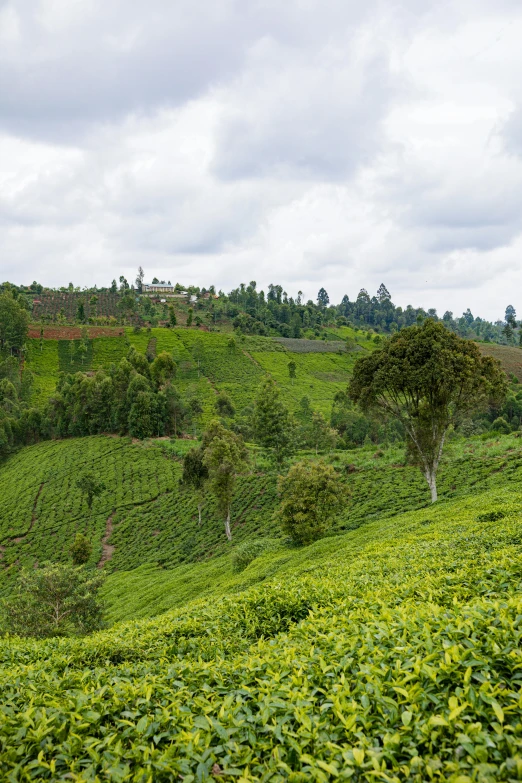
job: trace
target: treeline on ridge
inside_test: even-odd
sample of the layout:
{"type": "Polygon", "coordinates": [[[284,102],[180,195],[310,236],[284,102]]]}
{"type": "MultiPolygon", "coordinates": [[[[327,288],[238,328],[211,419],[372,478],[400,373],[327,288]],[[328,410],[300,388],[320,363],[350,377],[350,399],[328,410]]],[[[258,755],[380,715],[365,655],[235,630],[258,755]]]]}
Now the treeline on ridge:
{"type": "Polygon", "coordinates": [[[346,293],[338,304],[333,304],[325,288],[321,287],[315,300],[304,300],[302,291],[291,297],[280,284],[270,284],[266,291],[258,289],[256,281],[241,284],[227,294],[221,290],[217,293],[213,284],[209,287],[175,285],[176,308],[173,301],[143,294],[144,271],[140,268],[135,283],[130,283],[121,275],[119,286],[114,279],[109,288],[80,288],[69,285],[58,290],[45,288],[35,281],[29,287],[5,283],[0,286],[0,291],[10,291],[36,320],[42,323],[111,325],[174,326],[181,314],[184,326],[217,329],[224,324],[231,324],[238,333],[266,336],[277,335],[287,338],[325,338],[327,328],[349,325],[383,334],[390,334],[430,318],[441,321],[445,327],[462,337],[504,344],[522,344],[521,322],[516,320],[516,309],[510,304],[506,307],[504,318],[493,322],[474,315],[468,307],[460,317],[447,310],[440,317],[435,308],[426,309],[408,304],[405,308],[395,305],[386,286],[382,283],[373,297],[363,287],[353,300],[346,293]]]}

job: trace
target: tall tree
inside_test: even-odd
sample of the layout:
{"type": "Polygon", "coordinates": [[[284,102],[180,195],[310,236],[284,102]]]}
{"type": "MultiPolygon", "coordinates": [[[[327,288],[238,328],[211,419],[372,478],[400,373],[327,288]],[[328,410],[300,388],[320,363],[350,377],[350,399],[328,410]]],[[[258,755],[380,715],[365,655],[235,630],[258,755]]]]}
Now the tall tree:
{"type": "Polygon", "coordinates": [[[177,366],[169,352],[163,351],[155,358],[150,366],[150,373],[151,377],[155,382],[158,387],[163,386],[174,378],[177,370],[177,366]]]}
{"type": "Polygon", "coordinates": [[[135,283],[136,283],[136,288],[137,292],[141,294],[143,290],[143,284],[144,276],[145,276],[143,268],[139,265],[137,275],[135,283]]]}
{"type": "Polygon", "coordinates": [[[202,445],[204,449],[204,462],[209,472],[210,486],[225,521],[225,531],[227,539],[231,541],[231,505],[234,493],[237,473],[245,466],[248,460],[248,453],[241,437],[226,429],[219,422],[213,421],[203,436],[202,445]]]}
{"type": "Polygon", "coordinates": [[[288,410],[280,398],[280,391],[272,378],[267,377],[261,385],[256,398],[254,412],[254,430],[256,439],[270,455],[278,467],[282,466],[287,457],[292,453],[292,437],[290,416],[288,410]]]}
{"type": "Polygon", "coordinates": [[[204,499],[204,488],[209,476],[208,468],[204,460],[204,450],[200,448],[194,448],[186,453],[183,460],[183,471],[181,485],[192,488],[195,492],[197,497],[198,517],[199,527],[202,523],[202,510],[204,499]]]}
{"type": "Polygon", "coordinates": [[[84,323],[86,319],[85,310],[85,306],[84,301],[81,297],[78,301],[77,308],[76,316],[77,320],[81,323],[84,323]]]}
{"type": "Polygon", "coordinates": [[[505,312],[505,319],[506,323],[510,325],[513,329],[516,328],[516,310],[512,305],[508,305],[505,312]]]}
{"type": "Polygon", "coordinates": [[[378,288],[377,295],[377,299],[380,304],[391,301],[391,296],[389,292],[383,282],[378,288]]]}
{"type": "Polygon", "coordinates": [[[293,382],[296,377],[296,370],[297,366],[295,361],[291,360],[287,365],[292,385],[293,385],[293,382]]]}
{"type": "Polygon", "coordinates": [[[490,357],[483,357],[477,345],[450,332],[440,323],[428,319],[420,326],[409,327],[394,335],[385,343],[383,348],[357,361],[349,388],[349,395],[365,412],[378,411],[390,414],[402,423],[407,434],[409,455],[420,468],[430,488],[432,503],[437,500],[436,478],[446,435],[451,425],[458,425],[459,421],[471,412],[500,402],[506,394],[507,379],[498,362],[490,357]]]}
{"type": "Polygon", "coordinates": [[[330,300],[328,294],[322,286],[317,295],[317,302],[319,307],[324,308],[328,306],[330,300]]]}

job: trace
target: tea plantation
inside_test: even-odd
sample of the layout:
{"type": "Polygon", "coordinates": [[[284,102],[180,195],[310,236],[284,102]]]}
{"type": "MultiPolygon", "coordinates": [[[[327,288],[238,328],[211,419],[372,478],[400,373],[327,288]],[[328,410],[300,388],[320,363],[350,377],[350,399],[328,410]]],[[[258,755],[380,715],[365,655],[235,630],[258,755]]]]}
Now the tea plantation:
{"type": "MultiPolygon", "coordinates": [[[[149,441],[133,443],[127,438],[97,436],[40,443],[17,452],[0,466],[0,588],[7,588],[20,566],[68,558],[68,548],[76,532],[86,533],[93,543],[92,566],[102,558],[102,540],[110,530],[106,542],[114,548],[105,568],[109,571],[134,569],[147,564],[169,569],[177,565],[201,560],[228,551],[221,519],[210,495],[204,504],[202,526],[198,526],[197,497],[179,487],[182,453],[195,444],[190,441],[149,441]],[[94,500],[90,514],[76,482],[77,476],[86,471],[94,471],[102,478],[107,490],[94,500]]],[[[349,501],[334,523],[333,533],[358,527],[369,520],[427,506],[429,499],[424,480],[417,469],[401,464],[401,450],[393,448],[375,453],[374,447],[334,453],[329,458],[350,491],[349,501]]],[[[507,485],[516,484],[522,479],[522,456],[519,439],[513,435],[487,441],[476,439],[464,444],[458,440],[449,446],[440,474],[440,495],[447,499],[497,485],[500,476],[507,485]]],[[[276,499],[276,472],[254,465],[253,459],[239,478],[232,509],[233,543],[255,536],[280,536],[273,522],[276,499]]],[[[147,612],[155,613],[154,604],[147,604],[147,612]]]]}
{"type": "MultiPolygon", "coordinates": [[[[5,638],[0,642],[0,681],[3,694],[0,725],[0,772],[3,780],[148,781],[416,781],[485,782],[522,780],[522,600],[520,596],[522,531],[521,494],[518,484],[497,473],[496,488],[390,518],[385,515],[354,530],[301,549],[278,548],[253,561],[241,574],[233,574],[229,556],[163,573],[181,601],[206,592],[205,596],[152,619],[134,620],[82,639],[54,639],[40,642],[5,638]]],[[[107,597],[126,589],[130,606],[140,589],[129,573],[109,578],[107,597]]]]}
{"type": "Polygon", "coordinates": [[[34,375],[33,403],[42,406],[54,391],[59,372],[85,372],[108,367],[127,355],[130,345],[141,353],[156,355],[164,351],[172,355],[177,365],[176,385],[187,397],[198,397],[204,411],[200,421],[202,425],[211,418],[216,395],[221,391],[227,392],[238,412],[251,404],[262,379],[268,372],[276,379],[290,408],[294,410],[303,396],[308,396],[314,408],[328,415],[336,392],[346,387],[355,358],[376,346],[364,333],[356,334],[349,328],[343,327],[330,336],[337,337],[336,343],[317,340],[288,340],[246,336],[234,339],[235,344],[230,344],[231,335],[190,329],[153,328],[135,333],[130,327],[121,335],[122,329],[114,330],[114,337],[96,337],[86,341],[86,351],[80,350],[81,340],[28,339],[27,366],[34,375]],[[292,382],[287,365],[292,359],[296,364],[296,378],[292,382]],[[353,339],[353,350],[345,352],[343,339],[353,339]]]}

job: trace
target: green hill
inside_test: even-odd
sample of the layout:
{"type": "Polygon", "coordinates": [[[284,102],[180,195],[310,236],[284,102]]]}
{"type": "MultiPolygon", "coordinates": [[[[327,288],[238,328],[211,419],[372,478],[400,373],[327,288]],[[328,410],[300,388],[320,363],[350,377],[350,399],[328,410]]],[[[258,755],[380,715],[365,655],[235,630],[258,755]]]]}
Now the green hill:
{"type": "MultiPolygon", "coordinates": [[[[519,781],[522,773],[521,700],[521,495],[517,482],[509,483],[499,474],[493,490],[391,518],[384,517],[354,530],[299,550],[279,549],[253,562],[240,576],[232,575],[228,556],[177,571],[178,595],[208,595],[160,617],[130,622],[84,639],[55,639],[41,642],[12,639],[0,640],[0,681],[2,689],[0,769],[5,780],[228,781],[453,781],[519,781]]],[[[120,601],[124,582],[116,585],[120,601]]]]}
{"type": "MultiPolygon", "coordinates": [[[[131,442],[127,437],[97,436],[46,442],[24,448],[0,465],[0,539],[1,553],[0,585],[6,589],[21,566],[68,558],[68,548],[76,532],[86,533],[93,543],[92,566],[102,559],[103,540],[113,548],[104,568],[109,571],[128,571],[145,566],[143,585],[152,578],[150,568],[171,569],[179,565],[201,561],[228,551],[221,519],[210,496],[203,509],[203,524],[199,528],[196,496],[179,488],[182,453],[195,444],[191,440],[131,442]],[[77,476],[90,469],[101,475],[107,490],[94,500],[90,514],[76,483],[77,476]]],[[[329,458],[350,490],[349,501],[334,523],[333,533],[355,528],[374,519],[428,506],[429,498],[425,482],[418,469],[403,464],[401,451],[395,447],[375,452],[373,447],[335,453],[329,458]]],[[[455,441],[448,446],[440,473],[440,498],[464,497],[471,491],[495,486],[499,479],[515,485],[522,476],[522,456],[519,439],[514,435],[489,440],[455,441]]],[[[276,500],[276,474],[257,459],[240,477],[232,509],[233,543],[255,536],[280,536],[272,521],[276,500]]],[[[157,609],[150,603],[147,610],[152,615],[157,609]]]]}
{"type": "MultiPolygon", "coordinates": [[[[325,340],[235,335],[187,328],[136,330],[85,340],[31,340],[24,362],[34,375],[33,401],[43,407],[61,372],[94,372],[126,357],[131,347],[151,359],[166,350],[177,363],[176,385],[186,401],[197,396],[203,410],[184,438],[139,440],[110,435],[44,441],[11,452],[0,465],[0,595],[12,595],[19,569],[70,559],[69,547],[79,531],[93,544],[88,567],[103,569],[106,629],[86,637],[39,641],[0,636],[0,779],[11,781],[75,780],[79,783],[182,781],[296,782],[345,780],[390,783],[487,783],[522,780],[522,600],[522,451],[519,431],[500,436],[495,428],[465,440],[450,434],[438,475],[439,501],[433,506],[421,471],[406,464],[402,446],[374,444],[324,455],[346,488],[346,499],[326,538],[305,548],[290,544],[274,521],[278,476],[256,445],[248,444],[249,458],[239,475],[232,507],[232,543],[225,538],[222,516],[208,492],[199,525],[197,495],[181,486],[182,460],[214,413],[217,393],[227,392],[239,414],[250,405],[265,374],[273,376],[289,409],[296,412],[303,397],[328,417],[336,392],[345,389],[357,357],[375,348],[374,338],[345,326],[324,331],[325,340]],[[76,483],[87,470],[103,479],[104,489],[89,508],[76,483]],[[242,543],[264,539],[267,549],[238,572],[235,559],[242,543]],[[288,362],[295,362],[295,379],[290,377],[288,362]]],[[[514,384],[505,407],[495,413],[504,432],[516,427],[520,407],[514,384]]],[[[300,452],[293,459],[318,459],[314,452],[300,452]]],[[[85,416],[85,397],[78,399],[78,411],[85,416]]],[[[468,432],[478,432],[472,420],[464,422],[468,432]]]]}
{"type": "Polygon", "coordinates": [[[154,356],[164,351],[172,355],[177,364],[176,386],[188,396],[197,396],[204,406],[203,423],[210,417],[215,396],[220,391],[227,392],[238,411],[250,404],[264,375],[269,372],[277,381],[289,406],[294,410],[303,396],[307,396],[315,409],[328,415],[336,392],[345,388],[356,358],[376,345],[363,333],[357,333],[345,326],[328,334],[333,340],[289,340],[247,336],[234,338],[235,348],[230,345],[231,335],[194,329],[177,329],[155,328],[136,332],[128,327],[122,337],[116,329],[113,337],[97,337],[87,340],[87,353],[79,352],[80,340],[42,340],[34,338],[28,340],[27,366],[34,375],[33,403],[43,405],[53,392],[60,372],[88,372],[107,367],[126,356],[131,345],[140,353],[154,356]],[[287,364],[293,360],[296,364],[296,378],[292,383],[287,364]],[[344,340],[353,339],[353,348],[347,353],[344,340]]]}

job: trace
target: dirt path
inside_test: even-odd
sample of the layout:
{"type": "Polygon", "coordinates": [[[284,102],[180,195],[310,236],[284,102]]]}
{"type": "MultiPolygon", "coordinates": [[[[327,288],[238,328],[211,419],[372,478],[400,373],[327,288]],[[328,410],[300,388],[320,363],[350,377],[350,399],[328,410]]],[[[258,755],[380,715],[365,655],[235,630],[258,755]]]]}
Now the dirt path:
{"type": "Polygon", "coordinates": [[[116,546],[107,543],[113,531],[113,513],[107,518],[105,533],[102,539],[102,555],[100,560],[96,566],[101,569],[105,563],[111,560],[116,546]]]}

